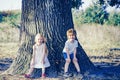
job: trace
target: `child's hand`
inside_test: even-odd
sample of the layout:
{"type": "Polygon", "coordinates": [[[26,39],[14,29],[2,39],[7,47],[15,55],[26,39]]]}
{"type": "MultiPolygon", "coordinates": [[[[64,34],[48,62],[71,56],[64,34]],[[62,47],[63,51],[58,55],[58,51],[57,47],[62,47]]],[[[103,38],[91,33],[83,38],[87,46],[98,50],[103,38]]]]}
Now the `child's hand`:
{"type": "Polygon", "coordinates": [[[33,67],[34,65],[34,63],[32,59],[30,66],[33,67]]]}
{"type": "Polygon", "coordinates": [[[34,66],[34,63],[31,63],[31,66],[34,66]]]}
{"type": "Polygon", "coordinates": [[[72,59],[75,61],[77,61],[77,58],[75,57],[72,59]]]}
{"type": "Polygon", "coordinates": [[[66,61],[69,62],[71,61],[70,58],[67,58],[66,61]]]}
{"type": "Polygon", "coordinates": [[[45,64],[45,61],[43,60],[40,62],[43,64],[45,64]]]}

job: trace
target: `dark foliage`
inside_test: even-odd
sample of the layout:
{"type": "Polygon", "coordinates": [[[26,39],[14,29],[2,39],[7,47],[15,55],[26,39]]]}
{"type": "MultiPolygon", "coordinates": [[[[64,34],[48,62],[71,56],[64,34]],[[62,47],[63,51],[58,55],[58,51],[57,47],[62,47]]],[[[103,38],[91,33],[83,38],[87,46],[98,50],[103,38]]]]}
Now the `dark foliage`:
{"type": "MultiPolygon", "coordinates": [[[[115,6],[115,4],[117,8],[120,8],[120,0],[107,0],[107,3],[111,6],[115,6]]],[[[100,2],[100,4],[104,4],[105,0],[99,0],[100,2]]]]}
{"type": "Polygon", "coordinates": [[[72,7],[75,8],[79,9],[79,5],[80,7],[83,3],[82,0],[72,0],[72,7]]]}
{"type": "Polygon", "coordinates": [[[103,0],[99,0],[100,4],[104,4],[105,1],[103,0]]]}
{"type": "Polygon", "coordinates": [[[109,5],[111,6],[115,6],[116,4],[117,8],[120,8],[120,0],[108,0],[109,5]]]}

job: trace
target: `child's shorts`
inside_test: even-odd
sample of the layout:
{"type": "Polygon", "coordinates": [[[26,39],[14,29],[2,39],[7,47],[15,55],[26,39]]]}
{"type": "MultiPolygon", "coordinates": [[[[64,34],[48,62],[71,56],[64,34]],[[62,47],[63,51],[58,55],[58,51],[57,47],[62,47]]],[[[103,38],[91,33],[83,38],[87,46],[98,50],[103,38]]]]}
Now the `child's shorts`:
{"type": "MultiPolygon", "coordinates": [[[[63,52],[63,55],[64,59],[67,59],[67,53],[63,52]]],[[[74,54],[72,53],[69,55],[71,60],[72,59],[74,58],[74,54]]]]}

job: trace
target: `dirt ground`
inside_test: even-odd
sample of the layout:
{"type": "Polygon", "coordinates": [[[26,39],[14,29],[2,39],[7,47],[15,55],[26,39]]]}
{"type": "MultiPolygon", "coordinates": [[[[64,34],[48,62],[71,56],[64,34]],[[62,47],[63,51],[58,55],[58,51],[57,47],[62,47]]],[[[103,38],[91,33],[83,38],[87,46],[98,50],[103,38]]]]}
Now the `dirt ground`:
{"type": "Polygon", "coordinates": [[[110,55],[106,56],[89,56],[89,57],[94,64],[99,70],[98,72],[95,72],[95,74],[84,73],[83,76],[83,78],[82,79],[75,76],[67,78],[63,78],[62,76],[59,76],[55,78],[51,78],[47,77],[44,79],[40,78],[34,79],[30,79],[24,78],[24,75],[4,75],[6,74],[2,75],[2,74],[11,64],[12,63],[12,59],[8,59],[8,58],[0,60],[0,72],[1,70],[0,80],[120,80],[120,54],[119,56],[120,51],[118,50],[113,50],[110,55]],[[114,52],[114,56],[113,54],[114,52]]]}

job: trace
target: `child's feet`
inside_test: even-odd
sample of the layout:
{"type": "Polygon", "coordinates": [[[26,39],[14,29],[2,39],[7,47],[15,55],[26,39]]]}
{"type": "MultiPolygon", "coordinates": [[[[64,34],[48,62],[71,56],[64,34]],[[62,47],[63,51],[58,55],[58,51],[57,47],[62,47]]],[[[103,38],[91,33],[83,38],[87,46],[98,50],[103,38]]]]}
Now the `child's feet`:
{"type": "Polygon", "coordinates": [[[66,77],[71,77],[72,75],[67,72],[66,73],[65,72],[63,76],[66,77]]]}
{"type": "Polygon", "coordinates": [[[24,77],[26,78],[30,78],[30,74],[25,74],[24,77]]]}
{"type": "Polygon", "coordinates": [[[42,78],[45,78],[46,76],[46,74],[42,74],[42,78]]]}
{"type": "Polygon", "coordinates": [[[83,78],[83,75],[79,72],[77,72],[77,76],[81,78],[83,78]]]}

